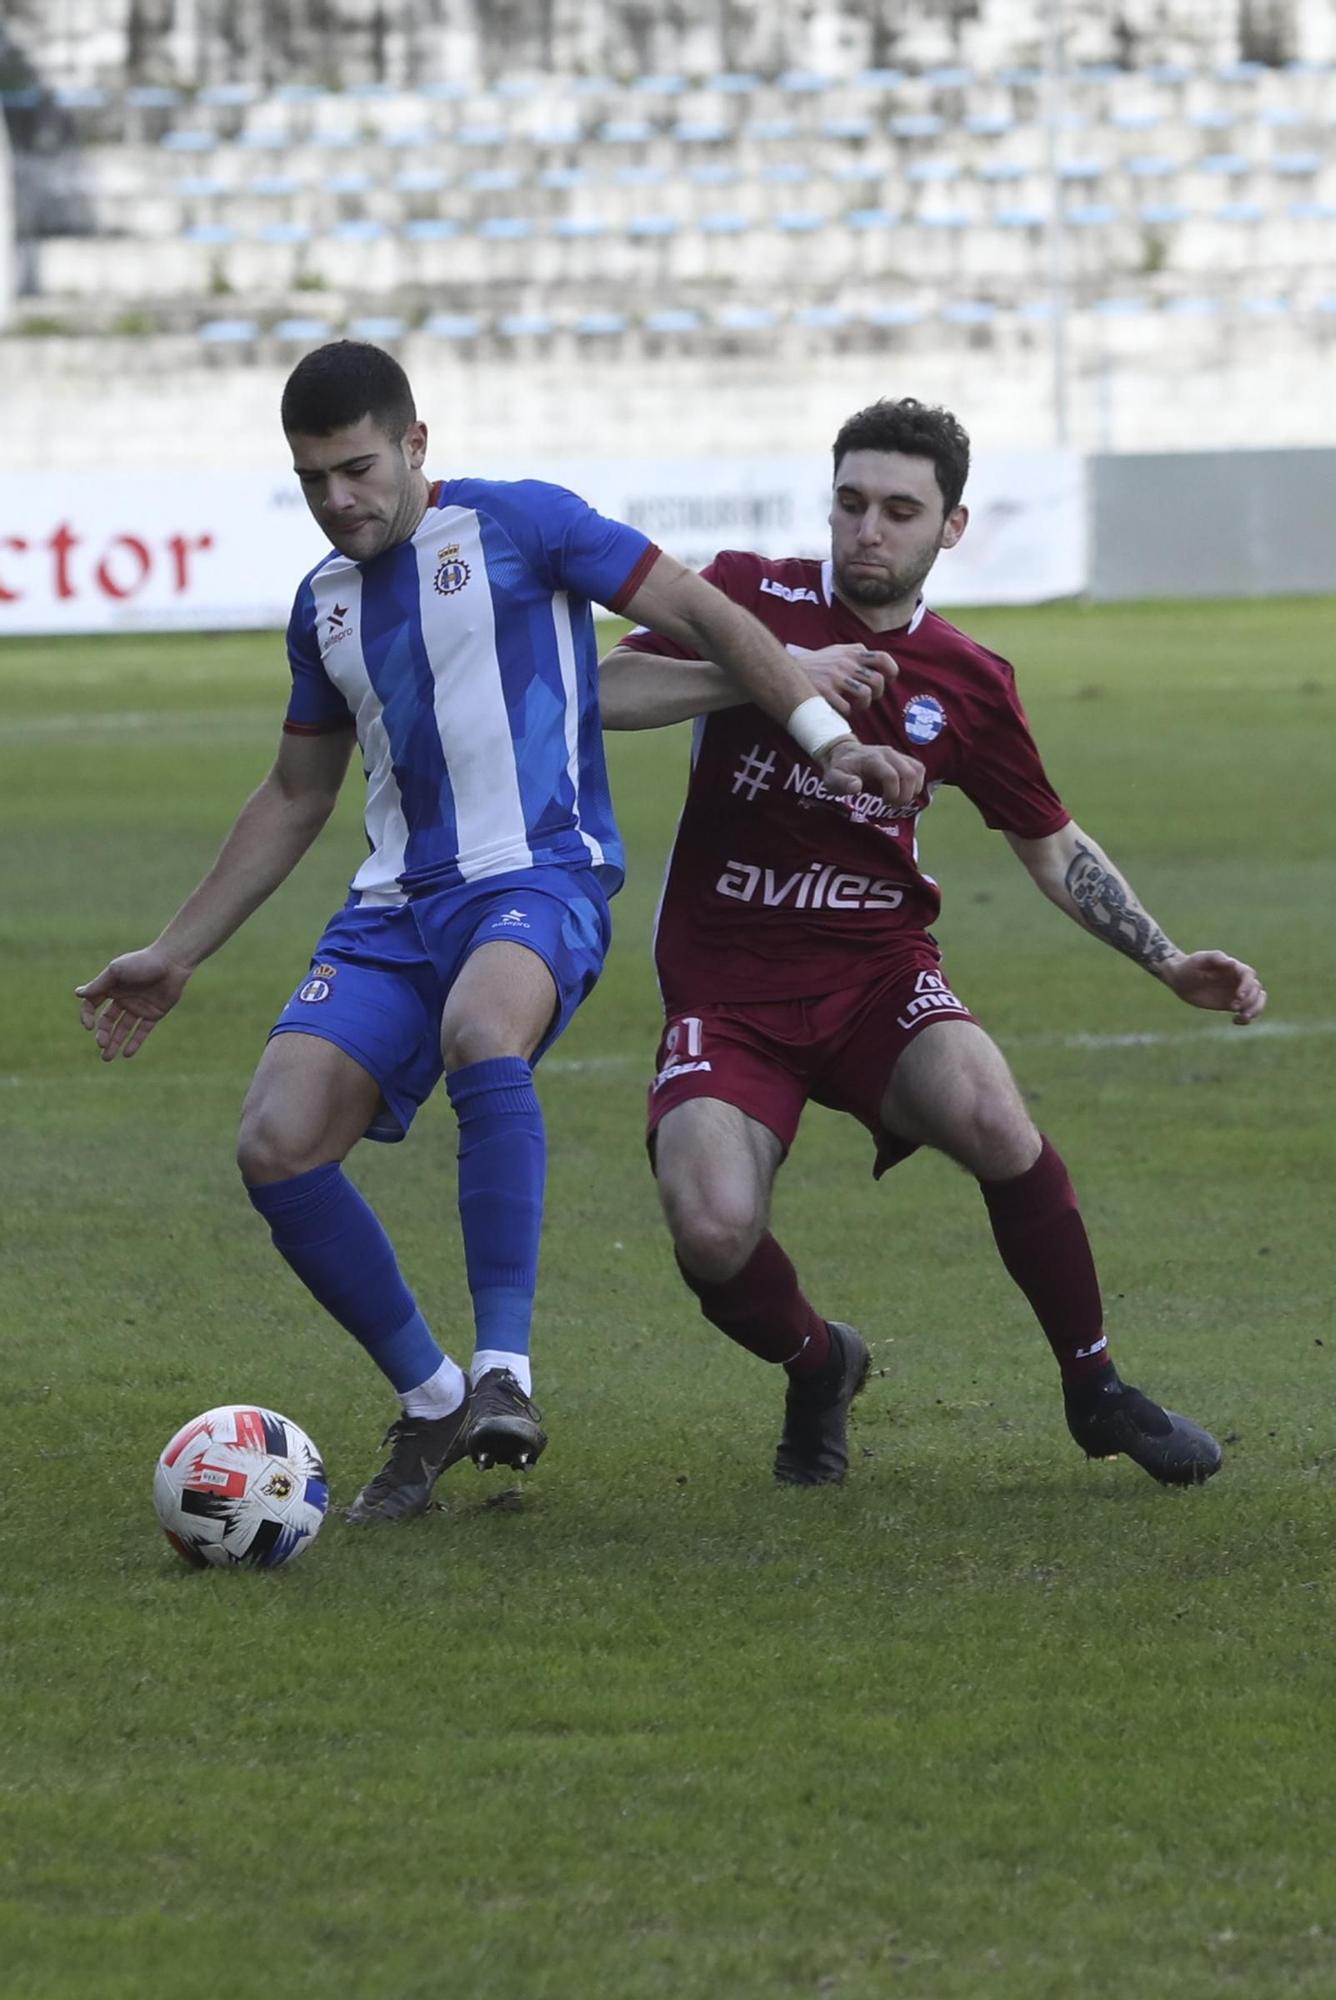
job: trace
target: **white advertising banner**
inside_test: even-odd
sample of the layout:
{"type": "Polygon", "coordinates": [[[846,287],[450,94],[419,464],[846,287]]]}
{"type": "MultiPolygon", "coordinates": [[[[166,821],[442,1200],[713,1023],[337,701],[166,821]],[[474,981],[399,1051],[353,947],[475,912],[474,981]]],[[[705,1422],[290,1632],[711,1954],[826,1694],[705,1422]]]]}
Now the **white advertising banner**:
{"type": "MultiPolygon", "coordinates": [[[[201,473],[112,471],[29,475],[0,485],[0,635],[163,629],[268,628],[285,625],[297,584],[326,547],[291,474],[238,470],[201,473]]],[[[822,556],[828,548],[829,467],[814,457],[775,456],[718,460],[579,460],[475,468],[490,477],[543,477],[570,486],[606,515],[632,522],[691,567],[702,567],[720,548],[743,548],[774,556],[822,556]]],[[[1076,452],[978,453],[969,482],[970,525],[959,547],[939,558],[927,594],[936,605],[1033,602],[1080,593],[1087,581],[1085,466],[1076,452]]]]}

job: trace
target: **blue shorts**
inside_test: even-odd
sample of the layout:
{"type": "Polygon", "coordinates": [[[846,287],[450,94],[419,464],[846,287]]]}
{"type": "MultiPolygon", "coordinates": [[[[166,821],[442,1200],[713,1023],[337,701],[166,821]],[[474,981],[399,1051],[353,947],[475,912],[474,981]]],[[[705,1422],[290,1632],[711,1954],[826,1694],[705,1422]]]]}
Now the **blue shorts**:
{"type": "Polygon", "coordinates": [[[483,943],[513,941],[535,952],[550,970],[558,992],[557,1011],[533,1058],[534,1063],[558,1038],[601,974],[612,932],[607,899],[593,873],[544,868],[516,872],[422,896],[396,906],[369,906],[352,899],[331,919],[316,948],[308,972],[287,1003],[270,1035],[297,1032],[324,1038],[343,1049],[379,1083],[384,1101],[366,1136],[383,1141],[401,1140],[443,1073],[439,1031],[445,1001],[468,956],[483,943]]]}

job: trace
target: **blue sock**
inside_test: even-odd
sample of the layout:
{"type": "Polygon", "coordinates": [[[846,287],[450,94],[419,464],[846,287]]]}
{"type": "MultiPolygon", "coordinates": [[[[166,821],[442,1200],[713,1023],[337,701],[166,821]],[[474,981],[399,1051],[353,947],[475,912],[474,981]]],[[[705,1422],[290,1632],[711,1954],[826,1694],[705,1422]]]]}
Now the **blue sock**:
{"type": "Polygon", "coordinates": [[[445,1358],[401,1276],[391,1244],[373,1210],[337,1163],[330,1163],[284,1181],[246,1187],[251,1202],[269,1224],[275,1246],[315,1298],[352,1334],[401,1394],[420,1385],[435,1373],[445,1358]]]}
{"type": "Polygon", "coordinates": [[[469,1287],[473,1299],[477,1348],[527,1356],[537,1273],[546,1163],[545,1129],[529,1063],[519,1058],[497,1058],[469,1065],[448,1075],[445,1088],[459,1120],[459,1205],[469,1287]]]}

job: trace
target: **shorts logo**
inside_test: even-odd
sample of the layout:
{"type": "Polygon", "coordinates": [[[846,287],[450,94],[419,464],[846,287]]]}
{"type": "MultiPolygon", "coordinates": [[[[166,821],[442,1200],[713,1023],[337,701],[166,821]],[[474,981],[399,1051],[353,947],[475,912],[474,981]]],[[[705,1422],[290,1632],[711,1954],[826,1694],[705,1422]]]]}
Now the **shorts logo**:
{"type": "Polygon", "coordinates": [[[905,706],[904,719],[906,734],[912,743],[927,744],[935,740],[947,726],[947,718],[941,703],[932,695],[916,695],[905,706]]]}
{"type": "Polygon", "coordinates": [[[903,1031],[909,1031],[936,1015],[947,1013],[968,1015],[969,1010],[946,985],[945,981],[939,973],[924,970],[918,974],[915,985],[915,997],[897,1018],[897,1024],[903,1031]]]}
{"type": "Polygon", "coordinates": [[[332,964],[318,963],[311,967],[311,974],[313,978],[329,980],[336,976],[338,968],[332,964]]]}
{"type": "Polygon", "coordinates": [[[299,1001],[311,1004],[323,1002],[329,998],[332,990],[328,981],[322,978],[311,978],[305,982],[298,992],[297,997],[299,1001]]]}
{"type": "Polygon", "coordinates": [[[652,1088],[656,1091],[664,1085],[680,1075],[698,1072],[712,1072],[712,1063],[708,1060],[671,1062],[660,1071],[654,1080],[652,1088]]]}
{"type": "Polygon", "coordinates": [[[512,908],[496,919],[494,927],[529,930],[531,927],[527,912],[517,908],[512,908]]]}
{"type": "Polygon", "coordinates": [[[434,588],[441,594],[447,595],[454,594],[463,589],[470,579],[471,568],[460,556],[459,544],[450,544],[438,551],[438,567],[434,580],[434,588]]]}

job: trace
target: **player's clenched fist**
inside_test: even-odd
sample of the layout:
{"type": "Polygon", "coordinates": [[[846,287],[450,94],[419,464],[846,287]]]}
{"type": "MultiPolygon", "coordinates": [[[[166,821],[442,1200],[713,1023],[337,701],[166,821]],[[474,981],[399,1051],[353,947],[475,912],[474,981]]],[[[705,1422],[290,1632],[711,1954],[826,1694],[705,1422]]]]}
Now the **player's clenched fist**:
{"type": "Polygon", "coordinates": [[[838,796],[846,797],[865,792],[881,799],[889,806],[904,806],[914,800],[923,789],[925,781],[924,767],[918,760],[888,746],[865,744],[852,736],[840,739],[831,747],[824,765],[822,780],[827,790],[838,796]]]}
{"type": "Polygon", "coordinates": [[[177,1003],[190,975],[190,969],[168,958],[160,948],[154,946],[117,957],[93,979],[75,989],[81,1004],[80,1015],[82,1027],[94,1033],[102,1060],[111,1061],[118,1055],[132,1057],[156,1024],[177,1003]]]}

